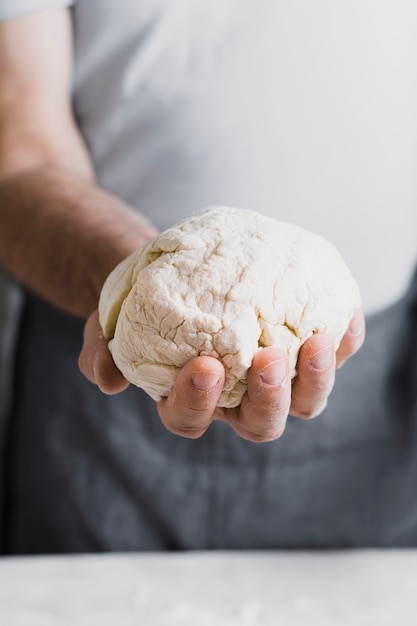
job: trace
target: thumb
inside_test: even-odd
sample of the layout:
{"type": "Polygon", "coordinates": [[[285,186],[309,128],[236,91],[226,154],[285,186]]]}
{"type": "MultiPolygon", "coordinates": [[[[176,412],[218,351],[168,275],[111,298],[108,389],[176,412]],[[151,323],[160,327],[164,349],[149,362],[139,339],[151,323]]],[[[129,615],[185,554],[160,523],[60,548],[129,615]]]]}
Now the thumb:
{"type": "Polygon", "coordinates": [[[79,369],[88,380],[98,386],[103,393],[108,394],[115,394],[120,392],[127,388],[129,384],[115,365],[108,347],[108,341],[104,336],[99,321],[98,311],[96,309],[89,317],[86,322],[84,329],[84,340],[78,361],[79,369]]]}

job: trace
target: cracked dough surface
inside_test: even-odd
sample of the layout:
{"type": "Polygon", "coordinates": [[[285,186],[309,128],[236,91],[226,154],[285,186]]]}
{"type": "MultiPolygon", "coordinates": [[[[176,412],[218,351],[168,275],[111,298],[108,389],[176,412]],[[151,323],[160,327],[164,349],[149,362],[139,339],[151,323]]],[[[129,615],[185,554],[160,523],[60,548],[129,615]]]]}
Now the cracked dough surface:
{"type": "Polygon", "coordinates": [[[103,286],[99,306],[100,322],[116,365],[130,382],[142,388],[155,400],[168,395],[180,368],[194,356],[211,355],[221,360],[226,369],[226,382],[218,404],[227,408],[239,405],[246,388],[246,374],[256,352],[267,346],[282,346],[289,354],[292,377],[296,374],[297,355],[302,344],[315,332],[325,331],[331,334],[338,345],[360,300],[358,287],[336,248],[321,237],[292,224],[278,221],[255,212],[229,207],[214,207],[202,210],[159,235],[131,255],[114,269],[103,286]]]}

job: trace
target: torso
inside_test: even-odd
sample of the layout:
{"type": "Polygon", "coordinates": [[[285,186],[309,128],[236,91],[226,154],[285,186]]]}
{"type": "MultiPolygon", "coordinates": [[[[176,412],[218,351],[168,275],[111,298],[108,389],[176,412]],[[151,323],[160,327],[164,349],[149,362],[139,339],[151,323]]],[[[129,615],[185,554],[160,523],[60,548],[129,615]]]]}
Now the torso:
{"type": "Polygon", "coordinates": [[[416,259],[417,201],[415,149],[417,142],[417,85],[411,52],[413,16],[395,6],[367,10],[360,2],[349,3],[349,9],[323,2],[297,4],[271,1],[260,3],[232,0],[212,4],[198,0],[132,2],[107,0],[79,0],[74,7],[75,41],[74,96],[76,111],[101,184],[139,209],[162,230],[196,209],[215,204],[242,206],[306,227],[327,237],[338,247],[360,284],[365,312],[380,310],[398,298],[404,291],[416,259]]]}

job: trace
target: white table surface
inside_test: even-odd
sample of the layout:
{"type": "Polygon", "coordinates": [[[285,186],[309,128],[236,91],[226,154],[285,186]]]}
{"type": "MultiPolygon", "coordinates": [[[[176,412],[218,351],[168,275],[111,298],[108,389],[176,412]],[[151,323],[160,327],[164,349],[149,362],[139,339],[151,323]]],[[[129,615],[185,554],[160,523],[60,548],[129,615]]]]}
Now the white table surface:
{"type": "Polygon", "coordinates": [[[313,553],[297,552],[229,552],[148,554],[25,558],[0,559],[0,626],[109,626],[292,626],[417,626],[417,551],[399,551],[358,551],[313,553]]]}

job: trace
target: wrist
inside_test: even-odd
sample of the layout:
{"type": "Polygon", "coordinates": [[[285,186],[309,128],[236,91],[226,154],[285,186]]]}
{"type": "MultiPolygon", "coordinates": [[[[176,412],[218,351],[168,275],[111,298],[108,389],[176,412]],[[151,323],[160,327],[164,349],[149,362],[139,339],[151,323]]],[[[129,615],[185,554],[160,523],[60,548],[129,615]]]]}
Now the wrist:
{"type": "Polygon", "coordinates": [[[92,181],[72,171],[57,167],[49,167],[21,173],[2,181],[0,185],[0,263],[25,286],[47,301],[71,314],[85,318],[96,308],[103,283],[110,271],[123,259],[155,235],[156,231],[129,207],[101,189],[92,181]]]}

